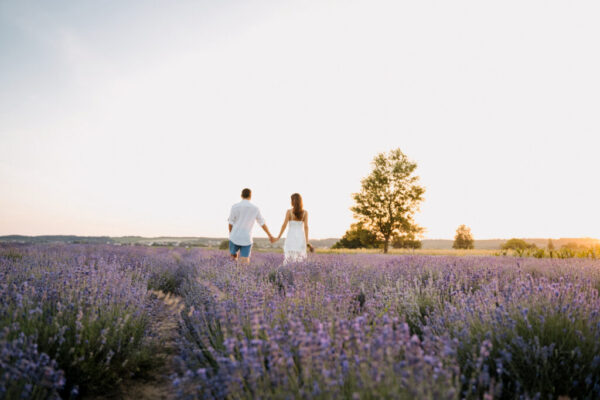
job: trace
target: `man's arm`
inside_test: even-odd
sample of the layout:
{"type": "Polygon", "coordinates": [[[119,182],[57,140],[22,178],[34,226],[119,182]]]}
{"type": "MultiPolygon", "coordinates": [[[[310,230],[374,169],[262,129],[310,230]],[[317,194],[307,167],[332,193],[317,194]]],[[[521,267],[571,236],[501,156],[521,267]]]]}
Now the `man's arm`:
{"type": "Polygon", "coordinates": [[[265,224],[261,225],[262,228],[267,234],[271,243],[274,243],[276,240],[272,235],[268,229],[267,224],[266,226],[266,222],[265,224]]]}
{"type": "Polygon", "coordinates": [[[228,219],[228,228],[230,233],[231,233],[233,226],[233,224],[236,220],[237,219],[234,211],[234,207],[232,207],[230,213],[230,215],[228,219]]]}
{"type": "Polygon", "coordinates": [[[271,243],[274,243],[276,240],[269,231],[267,226],[265,220],[260,212],[260,210],[259,209],[256,218],[256,220],[258,223],[267,234],[271,243]]]}

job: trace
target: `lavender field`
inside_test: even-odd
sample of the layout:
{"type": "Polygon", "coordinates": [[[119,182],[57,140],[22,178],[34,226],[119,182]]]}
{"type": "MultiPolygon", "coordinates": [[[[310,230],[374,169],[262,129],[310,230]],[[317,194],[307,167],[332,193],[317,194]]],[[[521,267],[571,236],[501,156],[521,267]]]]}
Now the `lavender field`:
{"type": "Polygon", "coordinates": [[[353,254],[314,255],[304,264],[281,266],[283,254],[256,253],[249,268],[232,263],[224,252],[214,250],[83,245],[0,246],[0,398],[73,399],[110,393],[126,383],[140,381],[168,363],[169,394],[180,399],[294,398],[319,399],[460,399],[567,398],[588,399],[600,398],[600,261],[585,259],[542,259],[538,258],[353,254]],[[176,346],[171,357],[159,357],[164,341],[156,323],[161,301],[156,291],[168,292],[183,304],[176,316],[176,346]]]}

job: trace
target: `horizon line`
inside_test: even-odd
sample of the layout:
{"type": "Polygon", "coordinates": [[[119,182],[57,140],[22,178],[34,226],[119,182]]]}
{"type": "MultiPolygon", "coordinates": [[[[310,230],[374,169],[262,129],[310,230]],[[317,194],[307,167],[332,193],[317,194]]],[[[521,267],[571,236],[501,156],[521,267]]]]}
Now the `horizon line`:
{"type": "MultiPolygon", "coordinates": [[[[153,236],[131,235],[119,235],[115,236],[109,235],[90,235],[68,234],[42,234],[36,235],[14,234],[6,234],[4,235],[0,235],[0,238],[13,236],[30,237],[59,236],[93,237],[123,238],[130,237],[135,237],[147,239],[170,238],[193,239],[199,238],[212,239],[226,239],[228,236],[188,236],[166,235],[153,236]]],[[[590,237],[591,236],[571,237],[536,237],[515,236],[508,238],[497,237],[491,238],[474,238],[475,241],[481,241],[485,240],[489,241],[496,240],[522,239],[537,240],[557,240],[576,239],[581,240],[585,239],[596,240],[600,240],[600,238],[590,237]]],[[[312,240],[338,240],[342,237],[334,237],[314,238],[313,236],[312,240]]],[[[426,237],[419,240],[446,240],[451,241],[455,238],[432,238],[426,237]]],[[[265,236],[254,236],[255,239],[269,239],[265,236]]]]}

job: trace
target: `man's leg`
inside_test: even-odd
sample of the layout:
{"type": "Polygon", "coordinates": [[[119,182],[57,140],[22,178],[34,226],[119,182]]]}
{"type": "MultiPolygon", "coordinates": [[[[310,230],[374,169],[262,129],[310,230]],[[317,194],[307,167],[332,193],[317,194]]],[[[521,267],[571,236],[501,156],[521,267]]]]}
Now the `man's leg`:
{"type": "Polygon", "coordinates": [[[238,257],[238,253],[241,247],[235,244],[231,241],[229,241],[229,247],[231,259],[237,261],[238,257]]]}
{"type": "Polygon", "coordinates": [[[250,263],[250,254],[252,245],[247,245],[249,246],[240,246],[240,257],[241,261],[247,265],[250,263]]]}

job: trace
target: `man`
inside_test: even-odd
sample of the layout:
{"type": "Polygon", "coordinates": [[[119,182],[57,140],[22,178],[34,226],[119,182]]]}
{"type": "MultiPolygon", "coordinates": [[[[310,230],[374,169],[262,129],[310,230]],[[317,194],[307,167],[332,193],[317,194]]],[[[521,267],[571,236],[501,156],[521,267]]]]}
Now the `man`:
{"type": "Polygon", "coordinates": [[[229,247],[231,256],[233,260],[237,260],[239,254],[242,262],[249,264],[250,258],[250,253],[252,245],[252,239],[251,235],[253,226],[255,221],[259,223],[270,239],[271,243],[275,241],[274,237],[270,233],[262,216],[257,206],[251,203],[251,189],[244,188],[241,194],[242,200],[232,206],[229,218],[229,247]]]}

